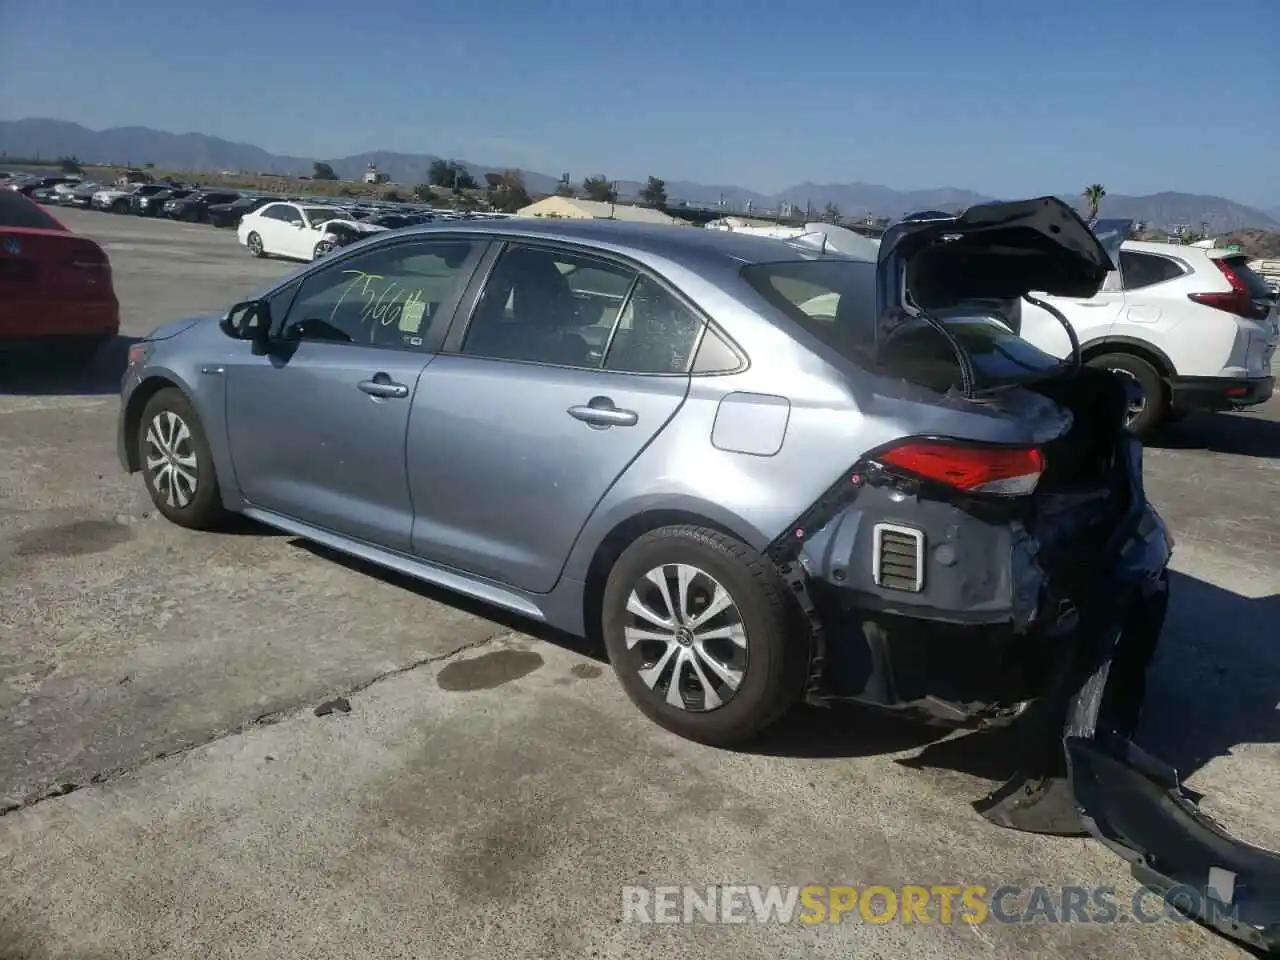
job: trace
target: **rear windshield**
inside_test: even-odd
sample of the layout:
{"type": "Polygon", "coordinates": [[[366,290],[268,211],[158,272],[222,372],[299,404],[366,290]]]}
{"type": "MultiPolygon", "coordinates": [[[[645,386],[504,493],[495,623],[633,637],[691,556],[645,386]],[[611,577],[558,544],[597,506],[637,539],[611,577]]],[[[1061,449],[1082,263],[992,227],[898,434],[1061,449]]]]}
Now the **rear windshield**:
{"type": "MultiPolygon", "coordinates": [[[[888,375],[900,377],[942,392],[960,386],[960,366],[946,337],[924,320],[909,320],[885,335],[876,356],[876,325],[875,264],[832,258],[819,260],[748,265],[742,275],[753,288],[799,326],[849,360],[888,375]]],[[[997,387],[1040,379],[1057,371],[1063,362],[1018,337],[1001,311],[988,304],[960,304],[931,312],[969,355],[980,387],[997,387]]]]}
{"type": "Polygon", "coordinates": [[[1223,262],[1230,267],[1232,271],[1249,290],[1252,298],[1266,300],[1275,298],[1276,294],[1260,274],[1256,272],[1248,265],[1249,261],[1244,257],[1223,258],[1223,262]]]}
{"type": "Polygon", "coordinates": [[[41,208],[28,200],[20,192],[8,190],[0,190],[0,227],[6,227],[63,230],[63,226],[41,208]]]}

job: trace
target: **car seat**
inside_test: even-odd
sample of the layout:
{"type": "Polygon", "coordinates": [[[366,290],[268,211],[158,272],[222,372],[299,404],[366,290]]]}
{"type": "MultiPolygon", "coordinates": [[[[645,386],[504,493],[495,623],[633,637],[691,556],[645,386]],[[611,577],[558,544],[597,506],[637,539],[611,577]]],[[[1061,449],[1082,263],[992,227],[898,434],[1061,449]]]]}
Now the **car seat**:
{"type": "Polygon", "coordinates": [[[558,268],[554,259],[548,253],[521,250],[509,253],[504,259],[510,258],[511,300],[515,323],[513,325],[519,347],[516,358],[571,365],[590,365],[590,349],[586,339],[575,331],[580,324],[576,300],[567,278],[558,268]]]}

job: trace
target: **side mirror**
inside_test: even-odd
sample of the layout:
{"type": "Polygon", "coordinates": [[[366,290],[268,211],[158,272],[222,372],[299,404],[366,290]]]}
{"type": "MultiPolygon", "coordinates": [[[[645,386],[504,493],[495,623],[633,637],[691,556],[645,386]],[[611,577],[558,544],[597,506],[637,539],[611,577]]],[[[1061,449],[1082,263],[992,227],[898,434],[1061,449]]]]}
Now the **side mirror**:
{"type": "Polygon", "coordinates": [[[251,300],[237,303],[230,308],[223,318],[220,325],[224,333],[232,339],[254,341],[255,349],[266,346],[270,333],[271,319],[268,303],[262,300],[251,300]]]}

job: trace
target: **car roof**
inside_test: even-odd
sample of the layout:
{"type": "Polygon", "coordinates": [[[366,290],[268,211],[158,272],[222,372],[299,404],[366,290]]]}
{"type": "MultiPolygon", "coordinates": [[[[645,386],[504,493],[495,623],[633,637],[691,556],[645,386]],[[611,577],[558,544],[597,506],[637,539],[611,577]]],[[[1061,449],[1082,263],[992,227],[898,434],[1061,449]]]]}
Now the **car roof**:
{"type": "Polygon", "coordinates": [[[686,226],[603,220],[551,220],[518,217],[501,220],[463,220],[415,225],[398,232],[398,236],[439,233],[472,233],[509,239],[564,241],[593,247],[644,261],[655,258],[693,266],[737,270],[748,264],[813,259],[815,253],[795,248],[780,240],[686,226]]]}
{"type": "Polygon", "coordinates": [[[1122,251],[1138,252],[1177,257],[1184,259],[1209,252],[1203,248],[1196,247],[1191,245],[1157,241],[1126,240],[1122,245],[1122,251]]]}

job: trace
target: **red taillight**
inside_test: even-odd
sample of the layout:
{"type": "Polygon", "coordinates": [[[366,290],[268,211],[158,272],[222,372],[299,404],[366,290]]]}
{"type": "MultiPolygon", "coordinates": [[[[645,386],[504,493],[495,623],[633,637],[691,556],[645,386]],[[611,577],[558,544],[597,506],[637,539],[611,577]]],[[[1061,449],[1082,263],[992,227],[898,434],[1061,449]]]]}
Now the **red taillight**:
{"type": "Polygon", "coordinates": [[[1250,290],[1228,263],[1220,259],[1212,260],[1232,288],[1230,292],[1214,293],[1196,293],[1188,294],[1189,299],[1197,303],[1227,312],[1251,320],[1265,319],[1268,311],[1256,303],[1250,290]]]}
{"type": "Polygon", "coordinates": [[[874,458],[880,462],[923,479],[943,484],[968,493],[983,493],[1010,496],[1026,495],[1034,491],[1044,470],[1044,456],[1036,447],[1020,448],[928,440],[911,440],[887,449],[874,458]]]}

